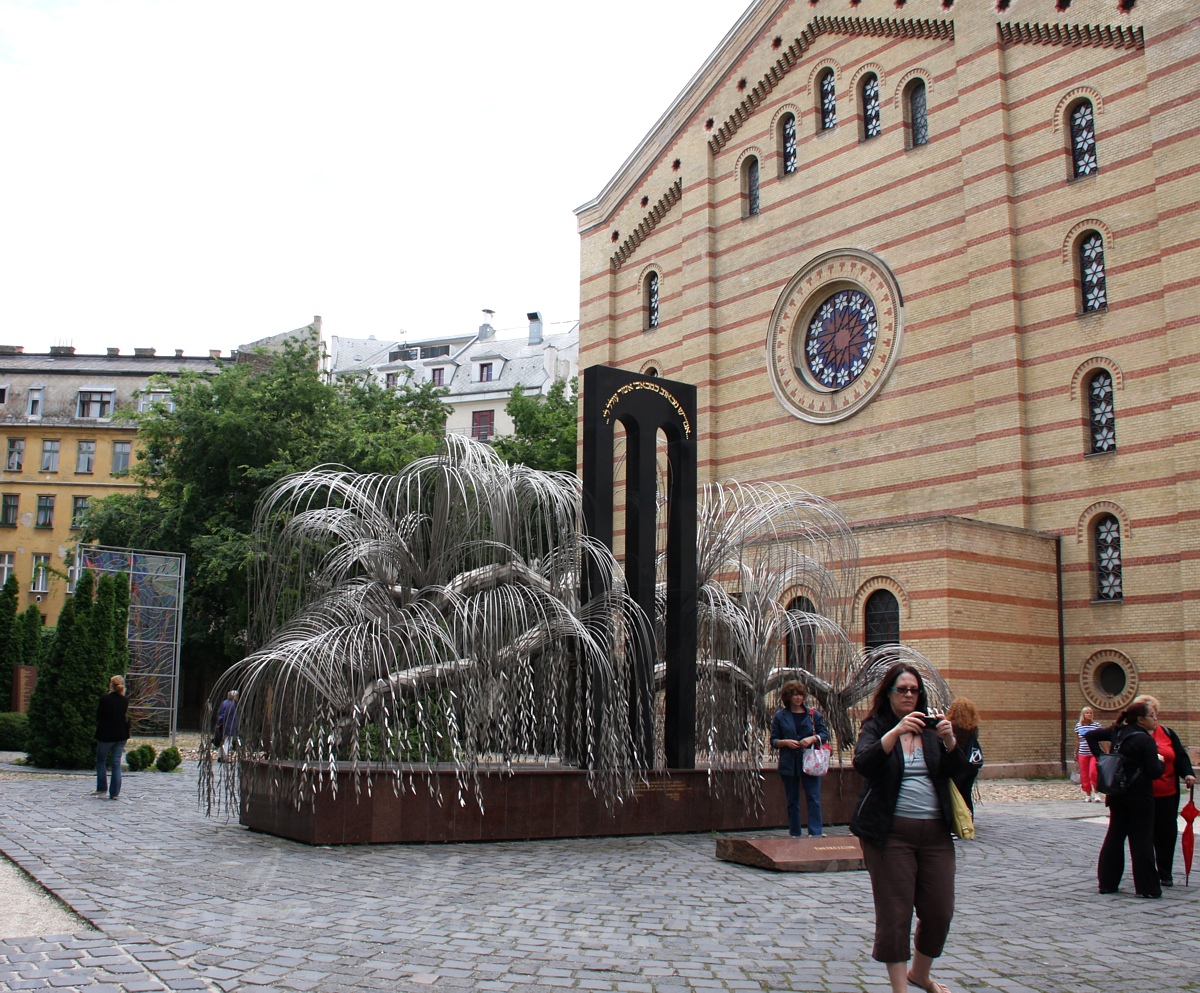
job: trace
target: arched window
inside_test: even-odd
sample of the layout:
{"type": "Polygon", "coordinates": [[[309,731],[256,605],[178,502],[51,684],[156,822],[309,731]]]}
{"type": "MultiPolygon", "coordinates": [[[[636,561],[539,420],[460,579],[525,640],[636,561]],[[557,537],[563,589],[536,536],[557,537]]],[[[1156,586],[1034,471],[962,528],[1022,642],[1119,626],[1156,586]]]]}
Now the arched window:
{"type": "Polygon", "coordinates": [[[1096,519],[1095,528],[1095,540],[1097,599],[1104,601],[1123,600],[1120,523],[1114,515],[1104,515],[1096,519]]]}
{"type": "Polygon", "coordinates": [[[1079,242],[1078,257],[1081,306],[1084,313],[1107,310],[1106,282],[1106,273],[1103,236],[1095,230],[1084,233],[1079,242]]]}
{"type": "Polygon", "coordinates": [[[653,270],[647,274],[644,283],[644,309],[645,317],[644,326],[645,330],[653,330],[659,326],[659,274],[653,270]]]}
{"type": "MultiPolygon", "coordinates": [[[[802,668],[812,671],[814,663],[816,640],[816,633],[812,625],[805,625],[800,633],[789,633],[786,639],[787,649],[787,666],[794,668],[802,668]]],[[[795,610],[807,613],[815,613],[814,605],[808,597],[800,596],[792,600],[788,605],[788,610],[795,610]]]]}
{"type": "Polygon", "coordinates": [[[760,183],[758,158],[754,156],[748,156],[743,164],[742,173],[744,212],[743,217],[757,216],[760,212],[760,183]]]}
{"type": "Polygon", "coordinates": [[[877,75],[873,73],[866,73],[862,79],[860,86],[860,97],[862,112],[863,131],[861,136],[862,140],[867,140],[878,136],[882,133],[879,82],[877,75]]]}
{"type": "Polygon", "coordinates": [[[829,130],[835,127],[837,123],[836,93],[835,74],[833,68],[826,68],[820,75],[818,81],[818,105],[820,114],[821,130],[829,130]]]}
{"type": "Polygon", "coordinates": [[[781,175],[787,175],[797,173],[798,159],[796,124],[796,117],[789,112],[781,118],[779,125],[779,151],[781,162],[781,175]]]}
{"type": "Polygon", "coordinates": [[[1115,418],[1113,379],[1109,371],[1101,369],[1091,376],[1088,387],[1088,400],[1090,416],[1090,452],[1095,453],[1116,451],[1115,418]]]}
{"type": "Polygon", "coordinates": [[[929,131],[927,105],[927,91],[925,81],[918,77],[909,84],[906,93],[906,111],[908,118],[908,126],[910,147],[918,147],[929,143],[929,131]]]}
{"type": "Polygon", "coordinates": [[[1084,100],[1074,106],[1069,115],[1074,178],[1078,178],[1098,172],[1098,160],[1095,136],[1094,111],[1090,101],[1084,100]]]}
{"type": "Polygon", "coordinates": [[[899,604],[894,594],[884,588],[872,593],[867,599],[864,606],[865,644],[868,650],[890,644],[900,644],[899,604]]]}

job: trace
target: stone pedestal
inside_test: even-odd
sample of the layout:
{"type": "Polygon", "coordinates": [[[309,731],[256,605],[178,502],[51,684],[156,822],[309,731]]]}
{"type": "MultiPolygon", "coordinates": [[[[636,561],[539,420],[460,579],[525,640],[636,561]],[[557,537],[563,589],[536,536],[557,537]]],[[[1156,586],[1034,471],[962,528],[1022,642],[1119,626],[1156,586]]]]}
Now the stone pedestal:
{"type": "Polygon", "coordinates": [[[860,843],[855,836],[826,836],[817,838],[718,838],[716,845],[716,857],[723,860],[783,872],[817,872],[862,870],[864,865],[860,843]]]}

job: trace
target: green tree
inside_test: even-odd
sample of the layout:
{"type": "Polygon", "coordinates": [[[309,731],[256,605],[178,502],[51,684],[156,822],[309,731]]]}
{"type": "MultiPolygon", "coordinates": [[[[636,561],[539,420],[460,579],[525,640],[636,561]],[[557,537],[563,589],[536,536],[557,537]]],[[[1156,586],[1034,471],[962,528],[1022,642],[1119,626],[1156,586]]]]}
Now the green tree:
{"type": "Polygon", "coordinates": [[[563,380],[556,381],[545,397],[527,396],[520,385],[515,386],[505,409],[514,422],[514,434],[495,438],[494,449],[507,461],[546,471],[575,472],[577,463],[577,420],[578,416],[577,379],[572,379],[569,385],[563,380]]]}
{"type": "Polygon", "coordinates": [[[41,614],[36,604],[30,604],[23,613],[19,615],[17,636],[21,642],[20,654],[21,664],[39,666],[45,653],[44,623],[41,614]]]}
{"type": "Polygon", "coordinates": [[[8,710],[12,689],[12,677],[15,666],[22,664],[21,641],[17,610],[19,595],[19,583],[15,575],[11,575],[0,590],[0,710],[8,710]]]}
{"type": "Polygon", "coordinates": [[[38,680],[30,705],[27,747],[33,765],[49,768],[89,768],[94,762],[95,722],[97,703],[106,691],[109,677],[127,671],[128,653],[118,659],[113,648],[117,643],[117,606],[122,585],[128,591],[128,577],[105,575],[97,581],[90,570],[82,571],[74,595],[62,609],[51,648],[39,668],[38,680]]]}
{"type": "Polygon", "coordinates": [[[182,552],[187,555],[183,661],[187,667],[221,669],[245,653],[247,571],[253,556],[252,530],[255,505],[264,488],[290,473],[333,462],[361,472],[393,473],[416,458],[438,451],[447,412],[440,398],[445,392],[430,385],[385,389],[362,377],[329,382],[319,368],[316,336],[286,343],[282,352],[224,366],[210,373],[187,373],[170,383],[174,409],[160,403],[138,416],[138,457],[131,474],[140,484],[139,492],[93,501],[82,524],[82,538],[111,545],[182,552]]]}

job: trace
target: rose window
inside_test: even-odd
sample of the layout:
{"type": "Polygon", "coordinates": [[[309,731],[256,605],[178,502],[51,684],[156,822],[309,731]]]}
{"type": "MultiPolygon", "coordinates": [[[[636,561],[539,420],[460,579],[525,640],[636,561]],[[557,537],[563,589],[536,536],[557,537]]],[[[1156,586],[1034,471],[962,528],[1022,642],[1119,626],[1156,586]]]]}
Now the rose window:
{"type": "Polygon", "coordinates": [[[808,378],[826,389],[838,390],[850,385],[862,375],[875,349],[878,327],[875,304],[865,292],[854,288],[835,292],[820,305],[810,321],[805,337],[803,359],[808,371],[808,378]]]}

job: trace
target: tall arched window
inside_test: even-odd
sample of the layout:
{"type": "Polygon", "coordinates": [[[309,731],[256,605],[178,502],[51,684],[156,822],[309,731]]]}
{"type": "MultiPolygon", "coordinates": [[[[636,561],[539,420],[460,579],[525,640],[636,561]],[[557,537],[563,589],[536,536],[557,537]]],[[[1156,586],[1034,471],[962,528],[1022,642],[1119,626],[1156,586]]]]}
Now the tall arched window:
{"type": "Polygon", "coordinates": [[[644,326],[645,330],[653,330],[659,326],[659,274],[653,270],[647,274],[644,283],[644,309],[645,317],[644,326]]]}
{"type": "Polygon", "coordinates": [[[1090,417],[1090,452],[1095,453],[1116,451],[1115,417],[1113,379],[1109,371],[1101,369],[1091,376],[1088,387],[1088,398],[1090,417]]]}
{"type": "Polygon", "coordinates": [[[829,130],[835,127],[837,123],[836,90],[835,75],[833,68],[826,68],[820,75],[818,81],[818,103],[820,114],[821,130],[829,130]]]}
{"type": "MultiPolygon", "coordinates": [[[[812,671],[814,663],[816,642],[816,633],[811,625],[805,625],[799,633],[789,633],[786,639],[787,649],[787,666],[795,668],[802,668],[812,671]]],[[[788,605],[788,610],[795,610],[807,613],[815,613],[814,605],[808,597],[800,596],[792,600],[788,605]]]]}
{"type": "Polygon", "coordinates": [[[879,81],[877,75],[873,73],[868,73],[863,76],[860,86],[860,99],[862,110],[862,119],[863,125],[862,140],[867,140],[879,136],[882,130],[881,123],[881,113],[879,87],[879,81]]]}
{"type": "Polygon", "coordinates": [[[1098,160],[1095,136],[1094,111],[1090,101],[1084,100],[1074,106],[1069,115],[1074,178],[1078,178],[1098,172],[1098,160]]]}
{"type": "Polygon", "coordinates": [[[900,644],[900,618],[898,601],[893,593],[885,589],[880,589],[872,593],[867,599],[864,606],[865,644],[868,650],[890,644],[900,644]]]}
{"type": "Polygon", "coordinates": [[[1104,515],[1096,519],[1095,528],[1095,540],[1097,599],[1104,601],[1123,600],[1120,523],[1114,515],[1104,515]]]}
{"type": "Polygon", "coordinates": [[[929,143],[929,131],[927,105],[927,91],[925,81],[918,77],[910,83],[906,92],[906,110],[908,117],[910,147],[917,147],[929,143]]]}
{"type": "Polygon", "coordinates": [[[1105,256],[1103,238],[1098,231],[1088,231],[1079,239],[1078,260],[1082,311],[1088,313],[1107,309],[1105,256]]]}
{"type": "Polygon", "coordinates": [[[796,126],[796,117],[789,112],[781,118],[779,125],[779,151],[781,162],[781,175],[796,174],[798,166],[798,156],[796,126]]]}
{"type": "Polygon", "coordinates": [[[743,184],[744,218],[760,214],[760,183],[758,158],[754,156],[748,156],[743,164],[742,170],[743,184]]]}

